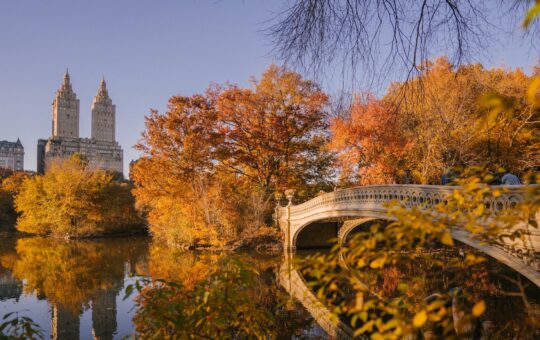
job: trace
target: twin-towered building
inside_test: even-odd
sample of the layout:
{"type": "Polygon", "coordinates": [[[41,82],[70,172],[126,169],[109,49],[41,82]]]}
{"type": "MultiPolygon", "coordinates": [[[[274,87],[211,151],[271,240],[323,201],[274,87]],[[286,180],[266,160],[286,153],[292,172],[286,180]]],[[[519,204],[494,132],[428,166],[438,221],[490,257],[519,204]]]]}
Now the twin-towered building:
{"type": "Polygon", "coordinates": [[[42,139],[38,140],[37,173],[45,173],[49,164],[55,160],[68,158],[73,154],[78,153],[86,157],[91,167],[122,173],[123,169],[123,150],[115,139],[115,124],[116,108],[108,94],[105,82],[102,78],[97,94],[94,98],[91,108],[92,119],[91,138],[79,138],[79,100],[72,88],[69,74],[67,70],[62,84],[57,92],[52,104],[52,136],[46,140],[42,139]]]}

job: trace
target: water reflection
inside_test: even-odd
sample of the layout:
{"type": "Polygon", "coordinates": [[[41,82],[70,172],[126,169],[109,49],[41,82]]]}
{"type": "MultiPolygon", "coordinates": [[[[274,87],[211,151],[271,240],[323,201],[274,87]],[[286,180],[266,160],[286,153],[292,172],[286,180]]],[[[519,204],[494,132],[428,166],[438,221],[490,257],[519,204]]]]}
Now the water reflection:
{"type": "Polygon", "coordinates": [[[7,239],[0,243],[0,301],[11,299],[18,299],[22,292],[22,283],[14,277],[9,269],[11,263],[16,262],[15,239],[7,239]]]}
{"type": "MultiPolygon", "coordinates": [[[[175,329],[167,329],[168,334],[180,337],[195,329],[204,333],[215,327],[215,336],[245,334],[249,331],[280,339],[303,338],[313,339],[350,334],[350,329],[336,327],[328,309],[317,300],[290,257],[248,253],[228,254],[185,252],[153,244],[145,237],[73,241],[67,242],[45,238],[17,238],[0,236],[0,317],[7,312],[27,309],[29,314],[45,331],[45,338],[62,339],[106,339],[121,338],[137,333],[141,336],[155,334],[161,326],[160,322],[169,318],[176,322],[175,329]],[[142,288],[142,294],[134,300],[123,300],[125,287],[143,278],[160,279],[175,283],[175,289],[163,290],[163,285],[150,285],[142,288]],[[187,312],[201,312],[192,308],[207,293],[212,312],[203,310],[204,321],[197,325],[198,319],[186,317],[187,312]],[[230,263],[240,263],[247,276],[230,267],[230,263]],[[246,325],[258,328],[253,331],[244,329],[246,325]],[[219,292],[228,292],[229,296],[226,300],[219,292]],[[222,321],[217,327],[211,321],[222,321]]],[[[456,286],[467,288],[482,296],[489,295],[487,312],[484,319],[485,328],[507,328],[498,334],[504,338],[523,329],[524,319],[538,320],[538,289],[528,286],[519,276],[493,261],[485,262],[485,267],[475,270],[464,268],[458,273],[447,272],[432,264],[419,261],[409,268],[395,268],[384,275],[384,282],[380,282],[379,293],[391,297],[399,281],[407,282],[416,289],[411,292],[411,300],[422,299],[435,292],[446,292],[456,286]],[[527,301],[518,293],[521,288],[527,292],[527,301]]],[[[447,254],[443,256],[459,256],[459,254],[447,254]]]]}
{"type": "Polygon", "coordinates": [[[159,278],[165,281],[151,283],[143,287],[137,300],[138,306],[134,321],[138,335],[144,338],[215,338],[222,339],[252,337],[260,338],[285,339],[295,336],[314,339],[325,336],[324,332],[317,326],[310,314],[285,292],[280,287],[277,281],[276,271],[281,261],[281,256],[250,253],[227,254],[182,252],[153,245],[150,250],[148,269],[152,278],[159,278]]]}
{"type": "Polygon", "coordinates": [[[125,275],[138,274],[131,271],[146,256],[148,244],[146,238],[132,238],[127,243],[115,239],[95,241],[74,241],[68,242],[46,238],[21,238],[16,240],[8,238],[1,241],[0,254],[0,266],[1,282],[11,282],[0,293],[4,299],[17,299],[22,295],[33,295],[40,299],[46,299],[51,306],[51,315],[50,334],[53,339],[79,339],[81,325],[80,320],[83,311],[91,308],[92,316],[92,333],[96,339],[112,339],[117,332],[117,297],[123,288],[125,275]]]}
{"type": "MultiPolygon", "coordinates": [[[[424,338],[442,338],[444,333],[458,338],[507,339],[531,339],[540,337],[540,289],[521,275],[493,259],[486,256],[485,261],[472,266],[466,265],[463,259],[465,253],[470,253],[471,249],[464,245],[458,245],[451,249],[424,249],[408,256],[412,260],[389,266],[381,270],[363,269],[361,275],[347,263],[347,258],[340,258],[340,265],[346,277],[361,278],[370,293],[377,298],[403,302],[407,306],[423,306],[436,299],[445,302],[444,306],[449,312],[449,320],[444,319],[444,328],[439,324],[428,322],[421,329],[424,338]],[[470,316],[474,301],[485,300],[487,310],[479,317],[474,319],[470,316]],[[452,261],[458,261],[462,265],[446,265],[452,261]]],[[[317,290],[318,286],[307,289],[301,284],[294,285],[295,281],[310,281],[304,266],[306,262],[293,267],[298,274],[296,280],[291,273],[293,287],[287,291],[297,296],[309,310],[311,301],[301,297],[311,294],[313,289],[317,290]]],[[[320,322],[330,334],[350,334],[350,316],[343,313],[343,318],[337,326],[328,323],[328,312],[324,312],[323,308],[317,308],[320,322]]],[[[343,281],[341,289],[346,293],[340,295],[337,302],[354,306],[355,300],[351,282],[343,281]]],[[[297,259],[311,255],[312,253],[297,254],[297,259]]]]}
{"type": "MultiPolygon", "coordinates": [[[[157,311],[166,312],[171,305],[178,306],[183,301],[185,306],[191,306],[195,302],[185,298],[189,292],[196,293],[209,279],[219,286],[216,292],[220,292],[221,287],[228,287],[231,299],[228,305],[211,302],[221,309],[223,319],[235,325],[221,328],[221,332],[242,334],[245,325],[257,326],[263,334],[269,334],[273,338],[324,338],[325,334],[307,311],[278,286],[276,271],[281,261],[281,255],[239,254],[227,254],[185,252],[153,244],[146,237],[134,237],[126,239],[80,240],[67,242],[48,238],[4,238],[0,238],[0,316],[11,311],[29,310],[25,315],[30,316],[44,329],[46,338],[61,339],[106,339],[121,338],[138,332],[140,336],[151,333],[156,320],[144,313],[144,306],[153,306],[157,311]],[[146,278],[166,280],[182,286],[182,294],[162,300],[158,298],[159,289],[152,285],[144,287],[143,295],[150,298],[137,297],[135,301],[145,301],[137,309],[133,299],[123,300],[125,286],[146,278]],[[241,283],[231,277],[222,281],[224,264],[232,261],[241,264],[256,274],[255,279],[241,283]],[[244,319],[238,318],[237,307],[245,308],[242,313],[244,319]],[[227,315],[224,308],[230,308],[227,315]],[[263,314],[265,318],[256,319],[263,314]]],[[[191,325],[180,320],[177,329],[190,329],[191,325]]]]}

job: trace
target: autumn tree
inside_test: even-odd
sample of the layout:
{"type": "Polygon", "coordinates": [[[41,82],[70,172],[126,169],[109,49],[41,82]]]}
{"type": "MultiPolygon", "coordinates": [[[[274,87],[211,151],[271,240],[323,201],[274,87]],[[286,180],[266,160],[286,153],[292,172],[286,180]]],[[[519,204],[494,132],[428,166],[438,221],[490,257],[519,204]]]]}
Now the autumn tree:
{"type": "Polygon", "coordinates": [[[79,157],[75,156],[69,159],[52,163],[50,168],[44,176],[36,176],[24,181],[15,201],[15,206],[20,215],[17,221],[17,229],[24,232],[43,235],[51,235],[64,238],[89,236],[128,230],[132,227],[141,223],[134,210],[134,200],[129,193],[131,189],[127,184],[113,183],[111,175],[102,170],[88,168],[86,163],[79,157]]]}
{"type": "Polygon", "coordinates": [[[5,226],[14,227],[17,216],[14,205],[14,198],[19,192],[25,179],[29,177],[27,173],[21,172],[13,172],[15,173],[6,172],[7,177],[0,181],[0,229],[5,226]]]}
{"type": "Polygon", "coordinates": [[[389,101],[403,93],[401,87],[407,87],[405,99],[399,107],[399,121],[404,135],[412,144],[409,168],[414,170],[418,181],[424,183],[439,183],[439,177],[447,168],[489,165],[520,173],[538,163],[540,154],[533,148],[538,142],[538,116],[540,112],[526,103],[527,89],[533,79],[521,70],[493,69],[485,69],[481,64],[463,65],[456,68],[444,58],[440,58],[433,62],[426,62],[424,75],[405,84],[393,84],[386,97],[389,101]],[[494,92],[501,95],[514,103],[514,110],[496,113],[491,118],[480,100],[483,96],[494,92]]]}
{"type": "Polygon", "coordinates": [[[169,102],[169,110],[163,114],[153,111],[146,121],[146,130],[138,147],[144,154],[132,169],[138,206],[147,212],[153,235],[170,243],[199,244],[223,246],[251,228],[260,229],[268,219],[271,208],[269,203],[275,191],[293,187],[303,190],[304,196],[318,190],[328,181],[331,155],[325,151],[326,137],[326,121],[325,106],[328,98],[315,84],[282,67],[271,66],[258,81],[254,80],[252,89],[243,89],[233,85],[211,87],[202,95],[172,97],[169,102]]]}
{"type": "Polygon", "coordinates": [[[137,199],[137,205],[143,211],[147,212],[151,232],[156,238],[171,244],[213,244],[220,243],[216,235],[218,230],[222,232],[222,240],[228,241],[234,237],[235,232],[228,221],[225,211],[230,203],[222,199],[221,186],[214,181],[215,161],[213,154],[215,145],[219,143],[219,135],[216,129],[217,113],[215,109],[215,92],[209,89],[206,94],[187,97],[176,96],[169,99],[169,110],[163,115],[154,110],[146,120],[146,128],[141,142],[136,146],[145,155],[132,167],[135,186],[134,193],[137,199]]]}
{"type": "Polygon", "coordinates": [[[329,147],[337,152],[337,160],[340,171],[342,185],[361,184],[377,184],[398,182],[403,175],[403,163],[410,145],[401,133],[397,114],[391,105],[375,98],[373,95],[368,95],[364,98],[358,97],[351,107],[350,112],[347,116],[332,118],[330,126],[332,137],[329,147]]]}
{"type": "Polygon", "coordinates": [[[263,74],[260,80],[253,80],[254,89],[242,89],[235,87],[228,88],[221,94],[217,103],[220,131],[224,136],[224,143],[220,149],[219,159],[224,166],[252,181],[266,193],[293,187],[298,189],[323,183],[328,176],[329,155],[324,150],[327,123],[325,108],[328,98],[313,82],[302,79],[300,75],[285,68],[272,65],[263,74]]]}

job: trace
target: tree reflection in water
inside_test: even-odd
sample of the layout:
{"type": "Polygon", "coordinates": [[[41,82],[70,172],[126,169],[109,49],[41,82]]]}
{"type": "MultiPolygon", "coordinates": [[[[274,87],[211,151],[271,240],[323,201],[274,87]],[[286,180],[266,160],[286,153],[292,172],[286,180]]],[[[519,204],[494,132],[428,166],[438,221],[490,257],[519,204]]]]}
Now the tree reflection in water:
{"type": "MultiPolygon", "coordinates": [[[[145,277],[153,282],[146,287],[141,287],[142,295],[136,298],[139,304],[134,322],[137,333],[133,336],[142,337],[157,332],[164,317],[179,317],[174,328],[165,328],[168,335],[184,336],[191,329],[208,329],[207,334],[217,334],[222,338],[246,335],[258,335],[285,338],[294,335],[313,338],[320,332],[310,315],[280,289],[276,277],[276,270],[282,257],[273,255],[199,253],[180,251],[149,242],[149,238],[139,237],[92,240],[72,240],[68,242],[49,238],[7,238],[0,239],[0,274],[3,280],[14,284],[0,291],[0,311],[9,312],[19,308],[19,298],[23,292],[50,303],[51,313],[46,324],[41,320],[41,328],[47,331],[50,327],[51,337],[57,339],[77,339],[81,333],[83,338],[91,336],[83,332],[91,326],[93,338],[105,339],[127,335],[130,329],[122,329],[123,334],[119,334],[120,324],[132,324],[131,315],[118,313],[117,296],[123,297],[124,282],[145,277]],[[200,308],[200,313],[186,316],[182,314],[192,308],[200,308]],[[204,316],[201,325],[194,325],[195,316],[204,316]],[[91,307],[91,319],[80,316],[91,307]],[[147,313],[154,307],[156,314],[147,313]],[[159,278],[169,283],[157,283],[159,278]],[[3,305],[2,300],[12,299],[3,305]]],[[[127,307],[136,302],[126,301],[127,307]]]]}
{"type": "Polygon", "coordinates": [[[34,294],[40,298],[46,298],[52,307],[51,337],[55,339],[75,339],[79,337],[80,329],[80,316],[83,310],[92,306],[93,335],[98,339],[112,339],[117,327],[116,316],[116,297],[123,287],[126,263],[135,265],[146,252],[147,242],[146,238],[135,238],[127,242],[119,242],[115,239],[94,241],[77,240],[68,242],[56,239],[35,237],[18,239],[14,248],[0,250],[0,263],[4,270],[9,270],[13,278],[24,283],[23,291],[27,294],[34,294]]]}
{"type": "MultiPolygon", "coordinates": [[[[220,338],[249,337],[290,338],[294,335],[301,338],[325,338],[324,333],[305,309],[282,289],[277,281],[277,269],[282,261],[281,256],[240,253],[185,252],[161,246],[145,237],[133,237],[124,239],[80,240],[66,242],[47,238],[2,238],[0,244],[0,311],[7,312],[29,308],[17,304],[22,292],[47,300],[51,306],[50,321],[40,323],[42,329],[51,328],[51,337],[61,339],[78,338],[91,325],[94,338],[107,339],[130,334],[132,328],[122,329],[121,325],[132,324],[132,314],[118,313],[118,297],[123,297],[124,282],[145,278],[147,284],[140,287],[141,295],[125,302],[128,309],[135,303],[134,336],[144,338],[149,336],[187,338],[191,336],[220,338]],[[91,317],[81,319],[81,313],[91,308],[91,317]]],[[[491,327],[502,337],[512,333],[529,334],[525,326],[534,326],[534,320],[538,320],[538,299],[522,299],[530,296],[531,287],[517,275],[491,260],[454,271],[445,268],[445,263],[460,254],[437,251],[439,262],[425,262],[421,253],[405,266],[386,268],[373,287],[378,295],[392,299],[406,283],[408,304],[421,304],[427,296],[437,292],[446,294],[455,287],[460,287],[465,293],[483,297],[488,307],[482,318],[485,327],[491,327]],[[523,322],[526,317],[532,322],[523,322]]],[[[466,305],[466,299],[457,299],[456,306],[466,305]]]]}
{"type": "Polygon", "coordinates": [[[281,261],[280,257],[246,253],[234,254],[199,253],[179,251],[152,245],[148,265],[152,279],[142,280],[143,285],[129,286],[126,290],[128,294],[136,287],[140,294],[136,299],[138,308],[134,320],[138,336],[145,338],[217,338],[221,339],[240,338],[289,338],[293,335],[303,336],[306,330],[313,328],[313,321],[309,314],[280,289],[277,282],[276,269],[281,261]]]}

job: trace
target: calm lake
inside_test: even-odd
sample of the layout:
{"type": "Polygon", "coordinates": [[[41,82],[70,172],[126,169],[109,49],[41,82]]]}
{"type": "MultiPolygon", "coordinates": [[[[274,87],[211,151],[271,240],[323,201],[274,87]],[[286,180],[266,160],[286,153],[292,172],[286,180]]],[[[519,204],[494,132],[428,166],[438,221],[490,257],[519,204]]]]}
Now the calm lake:
{"type": "MultiPolygon", "coordinates": [[[[28,237],[23,238],[10,235],[0,235],[0,318],[7,313],[14,312],[30,317],[43,329],[46,338],[63,339],[119,339],[136,334],[136,329],[143,328],[148,320],[138,315],[136,302],[137,290],[125,299],[125,288],[147,278],[178,282],[186,291],[208,277],[229,258],[255,268],[260,275],[256,281],[248,281],[251,286],[231,285],[239,290],[232,292],[235,296],[243,296],[261,311],[272,316],[272,322],[260,326],[272,328],[273,336],[280,339],[303,338],[311,339],[326,338],[324,320],[315,320],[311,315],[317,307],[310,302],[306,292],[289,262],[284,262],[284,256],[253,253],[218,254],[203,252],[198,253],[177,251],[152,243],[149,237],[136,237],[70,241],[66,242],[44,238],[28,237]]],[[[540,319],[540,298],[539,289],[531,286],[523,279],[525,290],[522,294],[509,284],[509,280],[522,280],[519,275],[490,260],[488,265],[497,267],[497,277],[479,278],[489,291],[488,304],[495,307],[488,310],[485,322],[509,336],[514,332],[532,338],[539,334],[524,320],[531,317],[540,319]]],[[[430,282],[430,287],[438,287],[443,290],[460,283],[452,282],[453,278],[436,272],[422,277],[430,282]]],[[[186,306],[197,303],[185,300],[186,306]]],[[[259,313],[248,309],[245,314],[259,313]]]]}

